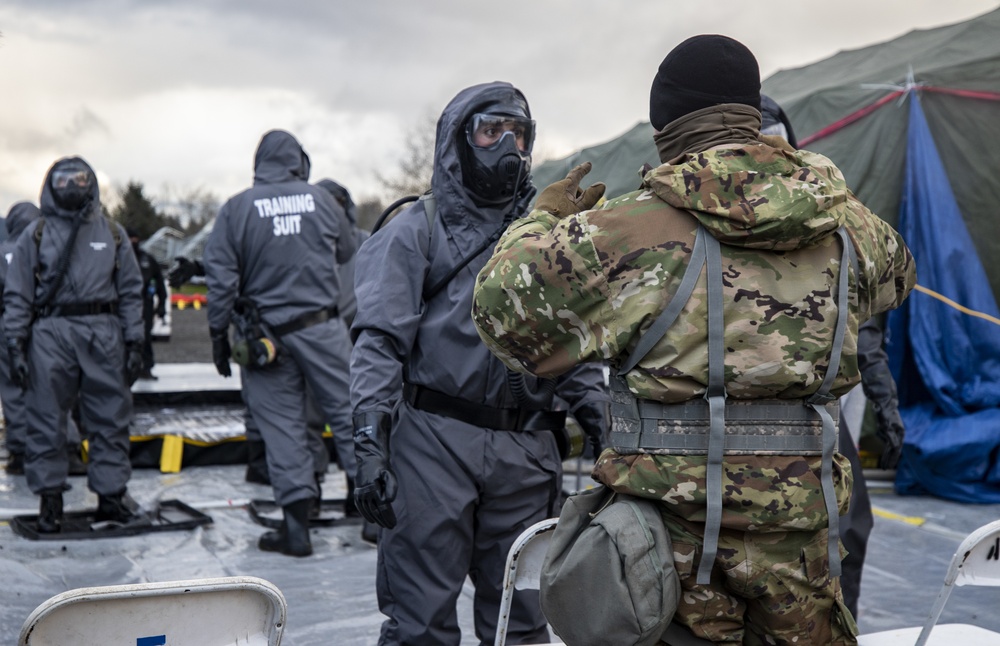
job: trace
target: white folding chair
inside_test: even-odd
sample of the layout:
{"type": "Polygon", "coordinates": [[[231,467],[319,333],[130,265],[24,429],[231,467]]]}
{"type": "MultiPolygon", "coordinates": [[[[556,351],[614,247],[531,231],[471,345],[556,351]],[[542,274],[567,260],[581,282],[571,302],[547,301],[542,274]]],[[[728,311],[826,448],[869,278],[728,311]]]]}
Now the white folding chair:
{"type": "Polygon", "coordinates": [[[44,602],[33,611],[22,626],[18,646],[107,646],[111,644],[126,644],[138,646],[162,646],[178,644],[197,644],[201,646],[279,646],[286,621],[287,604],[280,590],[268,581],[253,577],[227,577],[207,579],[80,588],[57,595],[44,602]]]}
{"type": "Polygon", "coordinates": [[[1000,519],[979,528],[962,541],[952,558],[943,586],[923,627],[914,627],[885,631],[859,636],[859,646],[995,646],[1000,643],[1000,633],[967,624],[936,624],[954,586],[976,585],[981,586],[1000,586],[1000,519]]]}
{"type": "MultiPolygon", "coordinates": [[[[515,589],[540,589],[540,573],[552,533],[559,518],[550,518],[534,524],[522,532],[512,545],[507,557],[500,608],[498,619],[495,646],[503,646],[505,643],[511,605],[515,589]]],[[[562,644],[562,642],[552,642],[552,644],[562,644]]]]}

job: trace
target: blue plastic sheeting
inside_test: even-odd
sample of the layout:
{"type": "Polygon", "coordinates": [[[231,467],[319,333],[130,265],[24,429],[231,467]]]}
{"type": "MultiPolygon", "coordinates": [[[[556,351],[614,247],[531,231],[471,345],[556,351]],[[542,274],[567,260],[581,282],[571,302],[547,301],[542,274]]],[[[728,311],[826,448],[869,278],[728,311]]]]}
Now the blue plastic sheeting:
{"type": "MultiPolygon", "coordinates": [[[[901,308],[890,314],[888,353],[900,396],[900,410],[906,429],[903,456],[896,478],[897,492],[904,494],[932,494],[961,502],[1000,503],[1000,466],[996,463],[1000,444],[1000,325],[962,312],[926,294],[914,291],[901,308]]],[[[1000,317],[990,286],[958,207],[915,91],[911,93],[904,190],[898,229],[915,257],[919,284],[969,309],[1000,317]]]]}

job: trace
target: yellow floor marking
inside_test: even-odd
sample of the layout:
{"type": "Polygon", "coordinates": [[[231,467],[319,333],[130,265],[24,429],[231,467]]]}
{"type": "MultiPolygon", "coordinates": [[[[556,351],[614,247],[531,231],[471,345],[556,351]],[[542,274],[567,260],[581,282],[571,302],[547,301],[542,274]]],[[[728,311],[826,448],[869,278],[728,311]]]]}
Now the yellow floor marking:
{"type": "Polygon", "coordinates": [[[922,525],[926,522],[926,518],[911,516],[906,516],[874,507],[872,509],[874,515],[891,520],[896,520],[916,526],[922,525]]]}

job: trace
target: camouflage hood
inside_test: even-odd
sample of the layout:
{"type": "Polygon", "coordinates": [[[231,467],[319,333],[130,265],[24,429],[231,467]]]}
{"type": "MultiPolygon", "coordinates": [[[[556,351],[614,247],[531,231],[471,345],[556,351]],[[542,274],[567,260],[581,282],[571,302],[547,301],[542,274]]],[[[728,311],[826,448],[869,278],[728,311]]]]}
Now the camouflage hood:
{"type": "Polygon", "coordinates": [[[796,151],[781,139],[759,136],[760,113],[748,106],[728,104],[700,110],[673,122],[654,137],[664,159],[672,146],[681,148],[672,159],[646,174],[643,185],[672,206],[689,211],[718,239],[725,244],[754,249],[790,250],[807,246],[834,233],[845,221],[849,191],[841,172],[826,157],[805,151],[796,151]]]}

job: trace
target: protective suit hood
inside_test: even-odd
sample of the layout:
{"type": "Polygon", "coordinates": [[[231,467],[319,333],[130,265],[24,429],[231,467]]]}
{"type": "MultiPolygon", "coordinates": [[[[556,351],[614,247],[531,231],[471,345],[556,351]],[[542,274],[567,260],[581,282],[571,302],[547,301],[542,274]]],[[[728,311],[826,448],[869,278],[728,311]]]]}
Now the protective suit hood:
{"type": "Polygon", "coordinates": [[[311,166],[308,156],[294,136],[284,130],[273,130],[266,133],[262,138],[255,153],[254,168],[254,184],[263,183],[278,183],[297,180],[308,181],[311,166]]]}
{"type": "Polygon", "coordinates": [[[34,220],[40,217],[41,213],[40,209],[32,203],[24,201],[14,204],[11,208],[6,219],[6,229],[10,239],[15,240],[25,228],[34,220]]]}
{"type": "Polygon", "coordinates": [[[432,189],[437,203],[437,212],[462,248],[471,248],[488,237],[502,222],[505,216],[521,217],[527,210],[536,192],[529,174],[522,183],[523,188],[511,204],[494,207],[481,207],[476,205],[463,181],[460,146],[464,144],[466,136],[464,126],[470,116],[494,103],[522,103],[531,117],[524,94],[509,83],[499,81],[470,87],[459,92],[444,109],[437,123],[432,189]]]}
{"type": "Polygon", "coordinates": [[[42,215],[65,218],[74,218],[83,210],[72,210],[63,208],[57,204],[51,186],[51,177],[54,171],[64,166],[79,164],[87,168],[95,177],[90,194],[90,202],[85,208],[93,212],[96,205],[98,214],[100,210],[100,192],[96,177],[91,166],[81,157],[74,156],[59,159],[49,169],[44,180],[40,198],[40,210],[42,215]]]}
{"type": "Polygon", "coordinates": [[[316,185],[323,188],[333,196],[338,203],[344,208],[347,219],[353,225],[357,225],[357,210],[348,190],[343,186],[331,179],[321,179],[316,185]]]}

